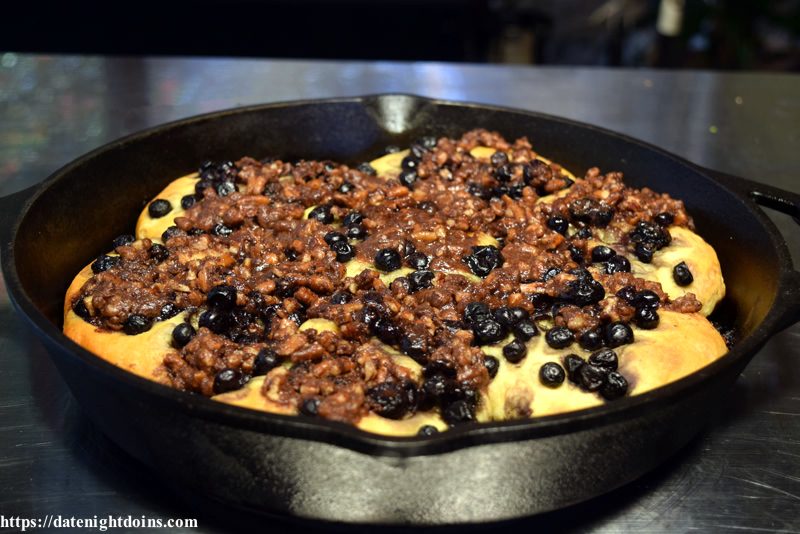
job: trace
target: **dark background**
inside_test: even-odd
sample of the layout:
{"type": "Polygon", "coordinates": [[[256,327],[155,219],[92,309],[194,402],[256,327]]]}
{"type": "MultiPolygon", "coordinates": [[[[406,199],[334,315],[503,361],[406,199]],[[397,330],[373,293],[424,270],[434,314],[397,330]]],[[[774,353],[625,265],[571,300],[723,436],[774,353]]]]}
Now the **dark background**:
{"type": "Polygon", "coordinates": [[[98,5],[64,1],[55,6],[38,1],[4,3],[0,51],[126,55],[130,54],[291,58],[420,60],[561,65],[636,66],[719,69],[800,70],[800,0],[514,0],[272,0],[175,2],[137,2],[126,0],[98,5]],[[662,3],[677,5],[680,16],[665,29],[658,24],[671,18],[661,14],[662,3]]]}

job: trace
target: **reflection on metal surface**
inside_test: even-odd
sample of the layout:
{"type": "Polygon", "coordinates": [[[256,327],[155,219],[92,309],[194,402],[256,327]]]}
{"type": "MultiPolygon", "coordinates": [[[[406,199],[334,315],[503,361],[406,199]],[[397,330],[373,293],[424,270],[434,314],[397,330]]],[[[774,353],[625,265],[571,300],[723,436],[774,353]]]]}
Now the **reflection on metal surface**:
{"type": "MultiPolygon", "coordinates": [[[[56,168],[96,146],[137,129],[202,112],[269,101],[400,91],[437,97],[480,101],[547,112],[599,125],[649,141],[707,166],[795,190],[800,170],[797,148],[800,137],[800,78],[788,76],[586,69],[539,69],[466,65],[266,61],[40,57],[0,54],[0,196],[40,181],[56,168]]],[[[507,529],[626,531],[747,530],[800,531],[800,423],[800,327],[795,326],[774,337],[752,362],[729,395],[727,406],[712,427],[672,460],[640,480],[610,494],[568,510],[506,525],[507,529]]],[[[157,479],[110,443],[86,422],[44,351],[10,307],[4,286],[0,288],[0,514],[20,516],[118,514],[192,517],[191,513],[157,479]]],[[[773,217],[797,252],[797,227],[789,216],[773,217]]],[[[210,518],[208,509],[200,515],[200,532],[224,531],[225,523],[210,518]]]]}

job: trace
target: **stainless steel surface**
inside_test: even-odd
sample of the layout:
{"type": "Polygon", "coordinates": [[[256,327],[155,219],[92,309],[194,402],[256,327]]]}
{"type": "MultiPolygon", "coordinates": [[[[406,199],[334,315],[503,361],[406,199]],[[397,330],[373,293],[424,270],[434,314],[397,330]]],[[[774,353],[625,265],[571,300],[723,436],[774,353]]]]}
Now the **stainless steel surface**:
{"type": "MultiPolygon", "coordinates": [[[[145,127],[206,111],[268,101],[400,91],[436,97],[484,102],[541,111],[595,124],[645,140],[706,166],[796,191],[800,174],[800,77],[784,75],[638,71],[582,68],[564,69],[432,64],[104,58],[30,56],[0,53],[0,196],[36,183],[67,161],[116,137],[145,127]]],[[[731,392],[727,406],[710,427],[677,456],[652,473],[616,492],[570,509],[507,525],[513,529],[554,528],[605,532],[650,531],[800,531],[800,325],[776,335],[754,359],[731,392]]],[[[201,528],[184,532],[223,532],[229,523],[177,500],[155,477],[111,444],[84,418],[40,345],[11,310],[4,286],[0,285],[0,515],[35,518],[51,514],[70,516],[198,517],[201,528]]],[[[774,215],[796,258],[800,258],[800,231],[788,216],[774,215]]],[[[280,521],[263,523],[270,532],[294,527],[280,521]]]]}

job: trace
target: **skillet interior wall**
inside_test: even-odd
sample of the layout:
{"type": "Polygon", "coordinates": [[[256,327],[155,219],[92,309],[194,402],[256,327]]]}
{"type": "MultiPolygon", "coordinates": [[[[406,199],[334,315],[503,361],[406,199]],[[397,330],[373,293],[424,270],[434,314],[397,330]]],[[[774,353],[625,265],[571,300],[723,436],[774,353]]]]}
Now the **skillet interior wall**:
{"type": "Polygon", "coordinates": [[[269,107],[202,118],[177,127],[163,127],[152,133],[114,144],[112,149],[98,151],[79,164],[66,168],[27,212],[18,230],[14,254],[22,284],[32,301],[54,324],[61,325],[62,299],[69,281],[90,259],[107,250],[114,236],[131,231],[139,211],[169,180],[193,171],[205,159],[236,159],[244,155],[336,160],[357,162],[376,156],[388,144],[404,145],[422,134],[457,135],[476,126],[497,130],[509,139],[527,135],[537,150],[581,175],[590,166],[623,171],[629,184],[639,187],[646,185],[684,200],[702,235],[717,249],[730,295],[726,303],[736,315],[736,325],[745,335],[759,325],[775,298],[778,275],[777,257],[768,235],[743,202],[714,183],[700,178],[692,168],[649,148],[598,131],[549,118],[462,105],[437,104],[406,96],[385,96],[354,101],[269,107]]]}

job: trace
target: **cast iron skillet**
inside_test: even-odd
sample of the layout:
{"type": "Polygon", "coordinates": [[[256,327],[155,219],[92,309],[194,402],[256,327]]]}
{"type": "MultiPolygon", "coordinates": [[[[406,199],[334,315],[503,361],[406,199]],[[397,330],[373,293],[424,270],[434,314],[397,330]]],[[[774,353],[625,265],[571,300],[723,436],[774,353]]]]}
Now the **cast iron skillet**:
{"type": "Polygon", "coordinates": [[[357,523],[426,525],[496,521],[556,509],[607,492],[643,474],[680,448],[701,428],[745,365],[771,335],[800,319],[800,274],[793,269],[787,247],[772,222],[756,207],[759,203],[796,216],[800,213],[800,195],[701,168],[647,144],[594,127],[544,115],[489,106],[439,101],[404,94],[272,104],[219,112],[171,123],[115,141],[67,165],[39,185],[3,200],[2,265],[9,293],[19,312],[37,332],[84,411],[112,440],[175,485],[188,488],[230,507],[311,519],[357,523]],[[579,412],[536,419],[462,427],[431,438],[390,438],[371,435],[342,424],[249,411],[164,387],[121,370],[90,354],[61,334],[62,300],[68,284],[89,259],[107,250],[113,237],[130,231],[141,208],[170,180],[193,171],[203,159],[236,159],[244,155],[315,158],[357,162],[376,156],[388,144],[404,145],[424,134],[456,136],[478,126],[498,131],[508,138],[528,135],[536,150],[580,174],[592,166],[624,172],[629,185],[648,186],[684,200],[700,234],[716,247],[729,291],[721,311],[738,328],[741,338],[730,353],[696,374],[651,392],[579,412]]]}

